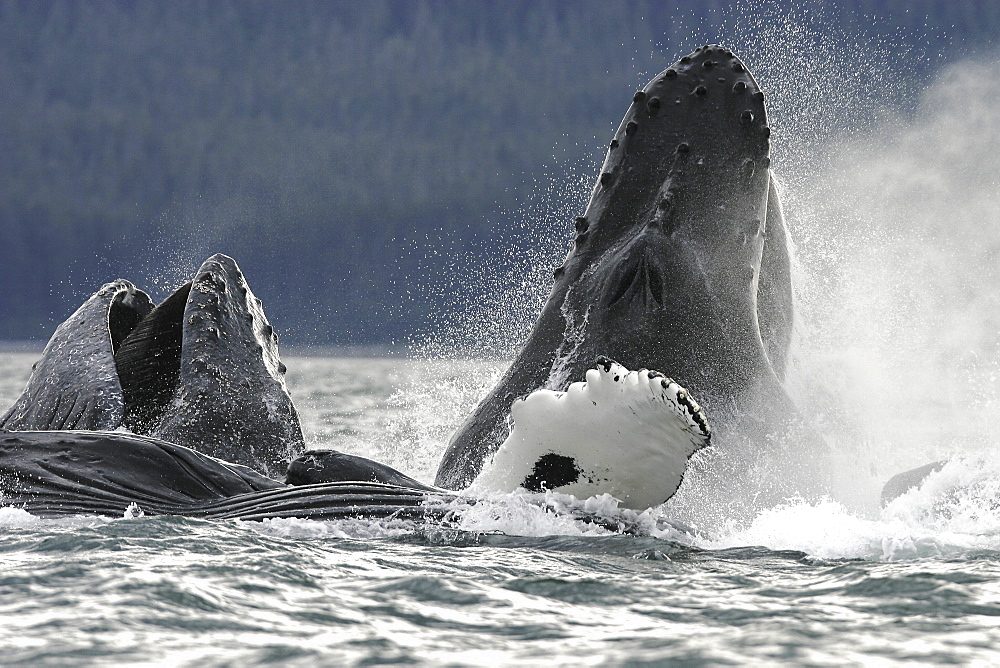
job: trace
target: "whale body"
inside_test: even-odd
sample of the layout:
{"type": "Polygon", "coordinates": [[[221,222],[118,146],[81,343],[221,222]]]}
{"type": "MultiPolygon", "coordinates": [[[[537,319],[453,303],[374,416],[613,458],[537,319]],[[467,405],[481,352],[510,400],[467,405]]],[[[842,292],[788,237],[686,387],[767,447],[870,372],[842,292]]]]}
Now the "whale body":
{"type": "MultiPolygon", "coordinates": [[[[147,515],[171,514],[212,519],[256,520],[279,517],[334,519],[349,517],[420,519],[443,515],[427,502],[426,486],[415,489],[401,485],[364,481],[333,482],[292,486],[270,478],[250,468],[216,459],[179,445],[144,436],[98,431],[30,431],[0,433],[0,480],[5,504],[23,508],[40,517],[54,517],[85,513],[121,517],[130,508],[147,515]]],[[[440,501],[448,501],[448,496],[438,495],[440,501]]]]}

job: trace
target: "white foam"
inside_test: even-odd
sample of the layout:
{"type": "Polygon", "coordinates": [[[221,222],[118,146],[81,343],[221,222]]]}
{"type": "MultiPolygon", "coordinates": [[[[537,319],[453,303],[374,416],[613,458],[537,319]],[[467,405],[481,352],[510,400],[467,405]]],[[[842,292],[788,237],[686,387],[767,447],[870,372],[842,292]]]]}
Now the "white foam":
{"type": "Polygon", "coordinates": [[[3,505],[0,509],[0,529],[34,529],[44,527],[84,528],[106,524],[113,520],[109,518],[92,515],[77,515],[52,519],[38,517],[21,508],[3,505]]]}
{"type": "Polygon", "coordinates": [[[534,493],[521,489],[511,492],[491,492],[449,499],[433,497],[427,501],[427,506],[444,518],[440,521],[429,521],[391,519],[352,519],[320,520],[301,518],[276,518],[259,521],[237,521],[240,525],[266,535],[295,539],[332,538],[358,540],[393,539],[417,533],[426,534],[465,532],[476,534],[501,534],[521,537],[638,535],[649,536],[690,544],[698,536],[687,528],[670,522],[663,508],[651,508],[640,512],[622,507],[619,501],[607,493],[580,500],[572,495],[549,491],[534,493]]]}
{"type": "Polygon", "coordinates": [[[571,384],[565,392],[538,389],[523,400],[515,401],[511,409],[513,427],[508,437],[469,489],[475,492],[508,492],[524,485],[526,478],[537,475],[536,463],[547,454],[569,458],[578,471],[575,481],[565,484],[542,481],[544,487],[581,498],[610,494],[628,508],[643,509],[659,505],[672,496],[680,484],[690,456],[709,442],[709,429],[700,408],[679,384],[654,372],[629,370],[619,364],[608,362],[586,372],[586,381],[571,384]]]}
{"type": "Polygon", "coordinates": [[[456,508],[457,529],[480,533],[500,533],[511,535],[536,537],[558,535],[572,536],[595,535],[606,535],[613,533],[598,525],[580,522],[570,516],[554,512],[543,503],[543,495],[521,491],[502,493],[488,493],[477,497],[476,503],[468,507],[456,508]]]}
{"type": "Polygon", "coordinates": [[[961,458],[950,461],[939,471],[932,473],[919,485],[894,500],[883,509],[877,518],[863,518],[832,499],[811,500],[793,499],[758,513],[747,526],[719,530],[714,537],[695,541],[699,547],[710,549],[757,545],[777,550],[797,550],[818,558],[856,558],[889,561],[961,556],[977,550],[1000,550],[1000,458],[961,458]]]}
{"type": "MultiPolygon", "coordinates": [[[[584,499],[554,491],[535,493],[523,491],[478,494],[471,505],[467,499],[429,501],[438,510],[453,511],[441,529],[529,537],[564,536],[595,537],[626,533],[651,536],[711,550],[760,545],[773,550],[797,550],[819,559],[860,559],[884,561],[961,557],[980,550],[1000,551],[1000,456],[981,458],[956,458],[886,506],[878,516],[864,517],[831,499],[793,499],[757,513],[749,523],[717,527],[710,536],[670,524],[670,508],[665,506],[638,511],[626,508],[609,493],[584,499]]],[[[279,518],[238,524],[266,535],[295,539],[331,538],[365,540],[393,539],[434,528],[418,521],[391,519],[350,519],[323,521],[295,518],[279,518]]],[[[73,529],[95,527],[122,520],[88,515],[51,519],[39,518],[17,507],[0,507],[0,530],[69,528],[73,529]]]]}
{"type": "Polygon", "coordinates": [[[138,519],[144,517],[145,514],[141,507],[136,503],[132,501],[125,510],[123,515],[123,519],[138,519]]]}
{"type": "Polygon", "coordinates": [[[390,539],[414,533],[421,526],[417,522],[409,520],[387,519],[357,519],[317,520],[294,518],[272,518],[259,521],[238,521],[242,525],[266,535],[295,539],[331,538],[365,540],[390,539]]]}

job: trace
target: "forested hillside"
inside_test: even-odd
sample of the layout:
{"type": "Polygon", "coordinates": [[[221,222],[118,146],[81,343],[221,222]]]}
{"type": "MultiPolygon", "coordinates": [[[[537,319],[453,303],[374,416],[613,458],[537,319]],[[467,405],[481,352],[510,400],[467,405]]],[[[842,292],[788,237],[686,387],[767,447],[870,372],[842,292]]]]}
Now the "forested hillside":
{"type": "MultiPolygon", "coordinates": [[[[663,2],[420,1],[308,2],[184,1],[58,2],[1,0],[0,10],[0,339],[46,338],[57,321],[107,279],[129,277],[160,299],[207,255],[219,251],[236,256],[285,340],[301,343],[387,342],[413,331],[443,308],[427,287],[445,272],[419,255],[439,243],[446,252],[475,247],[484,266],[511,261],[501,251],[488,255],[492,239],[522,202],[536,195],[540,178],[560,165],[593,160],[625,110],[634,88],[692,44],[691,32],[712,40],[741,15],[726,2],[699,0],[663,2]]],[[[995,0],[930,1],[844,0],[833,3],[771,3],[772,14],[784,6],[813,7],[841,29],[914,35],[944,58],[993,42],[1000,29],[1000,3],[995,0]]]]}

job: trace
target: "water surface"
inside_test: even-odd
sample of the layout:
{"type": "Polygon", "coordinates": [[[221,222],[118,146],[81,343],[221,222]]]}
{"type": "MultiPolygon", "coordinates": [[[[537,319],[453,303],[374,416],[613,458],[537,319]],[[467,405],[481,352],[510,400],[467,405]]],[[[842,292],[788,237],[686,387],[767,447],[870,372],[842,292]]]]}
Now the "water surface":
{"type": "MultiPolygon", "coordinates": [[[[854,511],[834,498],[797,498],[757,512],[749,522],[699,527],[699,535],[682,535],[653,521],[683,510],[667,506],[646,515],[649,536],[622,535],[554,514],[513,495],[495,498],[454,527],[420,526],[402,522],[278,520],[262,522],[210,522],[174,517],[37,519],[18,509],[0,509],[0,639],[5,665],[105,665],[109,663],[191,665],[392,663],[597,665],[642,663],[814,665],[934,663],[995,663],[1000,660],[1000,523],[993,516],[999,496],[982,465],[953,465],[939,485],[966,484],[943,501],[928,489],[883,510],[854,511]]],[[[288,358],[289,380],[309,442],[375,456],[429,479],[449,431],[499,369],[493,364],[382,359],[288,358]]],[[[1,362],[0,398],[9,404],[21,389],[34,355],[5,353],[1,362]]]]}

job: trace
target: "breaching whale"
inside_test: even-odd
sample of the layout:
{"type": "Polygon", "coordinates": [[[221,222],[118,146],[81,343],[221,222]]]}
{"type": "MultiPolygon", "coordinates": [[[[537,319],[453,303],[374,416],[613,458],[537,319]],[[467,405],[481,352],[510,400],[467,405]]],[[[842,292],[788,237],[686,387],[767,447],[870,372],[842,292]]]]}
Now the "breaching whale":
{"type": "Polygon", "coordinates": [[[776,412],[788,412],[781,382],[793,318],[786,232],[769,164],[769,134],[762,92],[741,61],[728,50],[711,45],[681,59],[638,92],[611,145],[588,208],[576,221],[577,236],[532,332],[508,371],[451,440],[432,487],[378,463],[332,451],[304,452],[301,430],[284,382],[274,332],[234,261],[220,254],[209,259],[191,280],[155,309],[147,296],[125,280],[107,285],[57,329],[19,400],[0,421],[0,487],[5,501],[45,515],[80,512],[121,513],[131,502],[150,513],[258,519],[265,517],[427,516],[458,490],[552,489],[582,495],[610,492],[635,508],[666,502],[680,485],[688,458],[710,442],[709,412],[717,434],[751,413],[758,420],[761,399],[776,412]]]}

